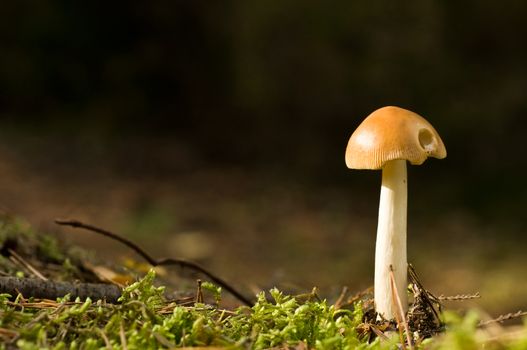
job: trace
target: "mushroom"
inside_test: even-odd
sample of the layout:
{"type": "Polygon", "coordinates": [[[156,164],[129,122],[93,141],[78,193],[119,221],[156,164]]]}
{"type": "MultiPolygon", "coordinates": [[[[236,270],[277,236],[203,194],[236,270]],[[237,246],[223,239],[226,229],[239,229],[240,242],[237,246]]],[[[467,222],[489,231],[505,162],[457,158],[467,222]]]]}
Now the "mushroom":
{"type": "Polygon", "coordinates": [[[396,292],[406,313],[408,307],[407,294],[407,250],[406,246],[407,226],[407,177],[406,160],[415,165],[420,165],[429,157],[442,158],[446,157],[446,149],[439,135],[430,123],[416,113],[398,107],[388,106],[379,109],[370,114],[358,127],[351,136],[347,146],[345,158],[347,167],[353,169],[382,169],[382,184],[380,198],[375,257],[374,301],[377,313],[386,319],[394,319],[397,314],[397,301],[393,299],[395,294],[391,282],[390,271],[393,270],[396,292]]]}

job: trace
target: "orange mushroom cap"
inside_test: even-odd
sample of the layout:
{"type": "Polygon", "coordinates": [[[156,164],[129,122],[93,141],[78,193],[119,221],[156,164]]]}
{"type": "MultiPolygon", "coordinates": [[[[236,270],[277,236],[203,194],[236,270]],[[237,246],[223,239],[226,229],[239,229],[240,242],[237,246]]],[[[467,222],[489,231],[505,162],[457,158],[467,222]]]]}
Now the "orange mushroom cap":
{"type": "Polygon", "coordinates": [[[370,114],[358,127],[351,136],[347,146],[345,158],[347,167],[353,169],[381,169],[386,162],[397,159],[406,160],[415,165],[422,164],[429,156],[441,159],[446,157],[446,149],[438,133],[430,123],[418,114],[402,108],[391,106],[378,109],[370,114]]]}

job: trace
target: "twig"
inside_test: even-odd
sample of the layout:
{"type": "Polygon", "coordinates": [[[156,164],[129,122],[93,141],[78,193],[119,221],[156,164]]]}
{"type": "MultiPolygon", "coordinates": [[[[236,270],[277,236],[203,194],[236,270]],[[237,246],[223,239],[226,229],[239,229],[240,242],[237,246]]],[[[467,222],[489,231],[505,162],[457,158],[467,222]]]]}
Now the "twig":
{"type": "Polygon", "coordinates": [[[411,282],[417,286],[419,290],[424,291],[430,302],[433,301],[439,304],[439,300],[436,296],[426,289],[424,287],[420,281],[420,279],[412,264],[408,264],[408,272],[411,282]]]}
{"type": "Polygon", "coordinates": [[[341,308],[345,297],[348,291],[348,287],[346,286],[344,286],[339,296],[334,305],[335,309],[339,309],[341,308]]]}
{"type": "Polygon", "coordinates": [[[87,283],[76,283],[52,281],[45,281],[33,278],[28,278],[0,277],[0,293],[7,293],[13,296],[20,294],[37,298],[50,299],[55,299],[70,293],[72,298],[76,298],[85,299],[89,296],[92,300],[105,299],[109,302],[115,303],[121,295],[121,289],[114,285],[109,284],[87,283]]]}
{"type": "MultiPolygon", "coordinates": [[[[402,323],[405,330],[407,342],[410,350],[413,350],[413,346],[411,336],[402,303],[400,299],[395,281],[393,270],[393,266],[390,264],[390,279],[392,291],[393,298],[396,302],[396,305],[398,308],[402,322],[398,322],[400,317],[396,317],[399,325],[402,323]]],[[[404,350],[404,342],[402,339],[402,345],[404,350]]],[[[402,338],[402,331],[400,327],[398,327],[400,330],[402,338]]],[[[397,312],[396,315],[397,316],[397,312]]]]}
{"type": "Polygon", "coordinates": [[[176,347],[176,345],[170,341],[164,336],[161,334],[157,332],[152,332],[152,334],[160,344],[164,346],[169,349],[175,349],[176,347]]]}
{"type": "Polygon", "coordinates": [[[473,294],[460,294],[452,296],[447,296],[441,295],[437,297],[438,300],[443,301],[463,301],[468,300],[481,298],[481,296],[479,292],[477,292],[473,294]]]}
{"type": "Polygon", "coordinates": [[[177,265],[190,268],[201,273],[211,279],[215,283],[222,287],[243,303],[248,306],[252,306],[254,303],[250,300],[244,296],[233,287],[221,278],[215,275],[198,264],[187,260],[170,258],[166,258],[158,261],[154,266],[171,265],[177,265]]]}
{"type": "Polygon", "coordinates": [[[514,313],[510,313],[503,315],[501,315],[497,318],[485,321],[480,321],[478,325],[478,327],[486,326],[487,325],[493,323],[501,323],[507,320],[518,318],[525,316],[527,316],[527,312],[521,311],[521,310],[514,313]]]}
{"type": "Polygon", "coordinates": [[[428,304],[430,310],[433,312],[435,320],[441,324],[440,318],[437,312],[433,303],[435,302],[441,312],[441,304],[439,299],[434,295],[426,289],[424,287],[421,283],[416,271],[412,264],[408,264],[408,272],[410,280],[413,285],[413,289],[416,297],[420,296],[425,303],[428,304]]]}
{"type": "Polygon", "coordinates": [[[45,281],[48,279],[44,276],[35,268],[28,262],[19,255],[12,249],[8,248],[7,250],[8,252],[14,260],[23,266],[40,279],[45,281]]]}
{"type": "Polygon", "coordinates": [[[88,224],[83,223],[77,220],[70,220],[56,219],[55,222],[56,224],[66,226],[70,226],[76,228],[82,228],[94,232],[98,233],[104,236],[108,237],[121,243],[133,250],[143,258],[151,265],[157,265],[157,261],[148,254],[141,248],[137,245],[129,240],[123,237],[104,229],[88,224]]]}
{"type": "Polygon", "coordinates": [[[42,320],[45,319],[49,319],[49,316],[51,316],[47,313],[40,313],[40,314],[33,318],[32,319],[31,321],[26,324],[27,329],[31,329],[33,326],[34,325],[41,323],[42,320]]]}
{"type": "Polygon", "coordinates": [[[195,302],[198,303],[203,303],[203,299],[202,282],[199,278],[197,281],[197,287],[196,298],[195,302]]]}
{"type": "Polygon", "coordinates": [[[126,337],[122,321],[120,323],[120,332],[119,332],[121,343],[123,350],[128,350],[127,344],[126,337]]]}
{"type": "MultiPolygon", "coordinates": [[[[394,309],[397,308],[397,304],[396,300],[397,296],[397,291],[393,278],[392,279],[393,275],[392,267],[390,264],[390,283],[392,295],[392,307],[393,305],[394,309]]],[[[395,315],[396,320],[398,328],[400,339],[402,349],[404,350],[406,349],[404,339],[403,329],[400,327],[401,323],[400,316],[398,312],[396,312],[395,315]]]]}
{"type": "MultiPolygon", "coordinates": [[[[6,304],[13,307],[27,308],[40,309],[52,309],[56,310],[62,305],[68,305],[83,304],[80,302],[72,302],[58,303],[57,301],[53,301],[48,299],[41,298],[37,298],[32,302],[23,301],[14,302],[10,301],[6,301],[6,304]]],[[[56,311],[52,312],[55,313],[56,311]]]]}
{"type": "Polygon", "coordinates": [[[13,342],[19,335],[19,333],[15,331],[8,329],[4,328],[0,328],[0,338],[3,338],[3,340],[6,344],[9,342],[13,342]]]}
{"type": "Polygon", "coordinates": [[[380,338],[384,341],[390,340],[389,339],[389,337],[384,334],[381,330],[377,328],[377,326],[373,324],[369,324],[370,329],[380,338]]]}
{"type": "Polygon", "coordinates": [[[113,348],[108,338],[103,330],[99,328],[96,328],[99,333],[103,339],[105,343],[106,349],[111,350],[113,350],[113,348]]]}
{"type": "Polygon", "coordinates": [[[190,268],[201,273],[211,279],[215,283],[222,287],[247,306],[252,306],[253,302],[244,296],[224,280],[214,274],[198,264],[184,259],[168,258],[157,260],[153,258],[141,248],[137,245],[129,240],[107,230],[91,225],[83,223],[77,220],[70,220],[56,219],[54,223],[61,225],[85,229],[105,236],[115,240],[125,245],[133,250],[153,266],[170,265],[178,265],[184,267],[190,268]]]}
{"type": "Polygon", "coordinates": [[[320,302],[321,300],[319,296],[318,295],[318,291],[317,287],[314,287],[311,292],[307,293],[303,293],[295,295],[294,294],[294,298],[298,300],[303,302],[306,301],[311,301],[315,299],[316,300],[320,302]]]}
{"type": "MultiPolygon", "coordinates": [[[[357,301],[361,299],[365,296],[369,294],[372,294],[373,290],[373,286],[370,286],[364,290],[359,292],[352,296],[348,298],[345,305],[351,305],[357,301]]],[[[370,299],[373,300],[373,298],[370,299]]]]}

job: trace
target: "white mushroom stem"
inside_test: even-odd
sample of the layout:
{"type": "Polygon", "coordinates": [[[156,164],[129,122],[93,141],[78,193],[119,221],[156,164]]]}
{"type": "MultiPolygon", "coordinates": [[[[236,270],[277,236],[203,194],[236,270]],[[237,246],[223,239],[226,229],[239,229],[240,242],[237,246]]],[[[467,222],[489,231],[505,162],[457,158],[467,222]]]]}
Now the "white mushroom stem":
{"type": "Polygon", "coordinates": [[[399,313],[396,300],[393,299],[394,294],[390,278],[390,265],[392,266],[397,293],[405,312],[408,308],[408,304],[406,291],[407,287],[407,251],[406,247],[407,233],[407,172],[405,160],[393,160],[386,163],[382,170],[382,183],[379,210],[375,259],[375,273],[374,296],[376,311],[386,319],[394,319],[399,313]]]}

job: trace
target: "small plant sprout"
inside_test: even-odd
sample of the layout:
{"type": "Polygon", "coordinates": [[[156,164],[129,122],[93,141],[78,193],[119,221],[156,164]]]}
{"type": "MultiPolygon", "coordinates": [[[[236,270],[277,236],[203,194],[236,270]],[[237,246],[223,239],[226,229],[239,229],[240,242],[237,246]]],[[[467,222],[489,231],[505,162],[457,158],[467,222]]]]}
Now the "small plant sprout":
{"type": "Polygon", "coordinates": [[[380,198],[375,257],[374,299],[376,311],[386,319],[394,319],[397,311],[397,300],[392,299],[395,294],[390,282],[390,270],[392,266],[397,295],[403,306],[403,311],[407,312],[408,304],[406,291],[407,287],[407,250],[406,246],[407,226],[407,177],[406,160],[415,165],[421,165],[429,156],[441,159],[446,157],[446,149],[439,135],[430,123],[415,113],[398,107],[388,106],[379,109],[370,114],[358,127],[351,136],[347,148],[345,158],[347,167],[353,169],[382,169],[382,182],[380,198]]]}

